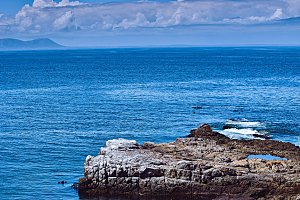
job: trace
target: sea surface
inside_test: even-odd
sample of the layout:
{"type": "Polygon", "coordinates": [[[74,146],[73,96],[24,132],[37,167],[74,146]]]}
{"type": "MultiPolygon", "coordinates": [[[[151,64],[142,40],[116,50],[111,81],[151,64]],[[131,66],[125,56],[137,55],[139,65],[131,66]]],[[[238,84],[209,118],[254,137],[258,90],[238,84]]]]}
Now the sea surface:
{"type": "Polygon", "coordinates": [[[50,51],[14,51],[0,52],[0,199],[79,199],[77,192],[71,189],[71,184],[83,176],[83,165],[87,155],[96,155],[107,140],[115,138],[135,139],[139,142],[150,141],[158,143],[171,141],[178,137],[184,137],[194,128],[203,123],[209,123],[215,129],[233,138],[262,139],[266,136],[276,140],[287,141],[300,146],[300,47],[252,47],[250,48],[180,48],[72,50],[50,51]],[[68,182],[63,185],[57,183],[63,180],[68,182]]]}

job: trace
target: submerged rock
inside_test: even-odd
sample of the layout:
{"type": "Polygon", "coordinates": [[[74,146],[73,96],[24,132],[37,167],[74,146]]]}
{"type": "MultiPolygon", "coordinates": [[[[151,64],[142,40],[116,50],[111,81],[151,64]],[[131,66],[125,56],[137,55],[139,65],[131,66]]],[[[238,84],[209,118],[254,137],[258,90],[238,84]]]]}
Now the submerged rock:
{"type": "Polygon", "coordinates": [[[271,137],[267,135],[259,134],[253,134],[254,137],[258,138],[267,139],[271,139],[271,137]]]}
{"type": "Polygon", "coordinates": [[[191,108],[196,109],[202,109],[202,106],[194,106],[191,108]]]}
{"type": "Polygon", "coordinates": [[[116,196],[120,195],[138,199],[145,199],[151,197],[156,199],[168,197],[174,199],[256,199],[297,199],[300,194],[300,149],[292,144],[269,140],[232,140],[225,136],[212,130],[209,125],[205,124],[192,131],[188,138],[179,138],[175,142],[158,144],[150,143],[139,145],[136,141],[120,139],[108,141],[97,157],[87,156],[84,167],[84,173],[85,177],[79,180],[78,189],[80,196],[116,196]],[[287,160],[274,161],[259,159],[246,159],[251,154],[267,154],[287,158],[287,160]]]}
{"type": "Polygon", "coordinates": [[[222,129],[224,130],[226,129],[237,128],[235,126],[229,125],[224,125],[222,129]]]}

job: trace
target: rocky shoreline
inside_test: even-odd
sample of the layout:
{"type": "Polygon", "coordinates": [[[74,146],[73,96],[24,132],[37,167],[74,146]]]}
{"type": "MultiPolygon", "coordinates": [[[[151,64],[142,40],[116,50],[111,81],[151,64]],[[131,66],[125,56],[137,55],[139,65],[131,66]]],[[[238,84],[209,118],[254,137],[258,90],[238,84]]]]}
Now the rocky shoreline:
{"type": "Polygon", "coordinates": [[[217,132],[212,131],[209,125],[205,124],[192,131],[187,138],[178,138],[175,142],[158,144],[147,142],[142,145],[138,145],[136,141],[120,139],[107,141],[106,147],[102,148],[98,157],[87,156],[84,166],[84,178],[79,179],[78,188],[79,195],[83,197],[118,196],[127,197],[131,199],[252,199],[283,199],[300,200],[300,148],[290,143],[268,140],[233,140],[217,132]],[[285,160],[248,159],[248,155],[265,154],[286,158],[285,160]]]}

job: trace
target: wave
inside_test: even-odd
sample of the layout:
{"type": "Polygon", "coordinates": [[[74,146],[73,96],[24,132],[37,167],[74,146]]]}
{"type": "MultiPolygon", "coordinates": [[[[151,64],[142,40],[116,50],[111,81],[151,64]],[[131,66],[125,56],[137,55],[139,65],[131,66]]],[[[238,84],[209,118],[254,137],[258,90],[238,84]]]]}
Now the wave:
{"type": "Polygon", "coordinates": [[[251,128],[244,129],[230,128],[231,129],[226,129],[223,131],[228,132],[236,133],[244,135],[259,135],[263,136],[264,134],[257,131],[258,130],[249,129],[251,128]]]}
{"type": "Polygon", "coordinates": [[[256,121],[249,121],[246,119],[237,120],[233,119],[232,119],[225,121],[225,125],[231,125],[237,127],[247,128],[264,127],[264,124],[262,122],[256,121]]]}
{"type": "Polygon", "coordinates": [[[261,132],[258,131],[250,128],[241,129],[233,128],[229,128],[221,131],[219,131],[223,134],[233,139],[261,139],[263,140],[269,138],[265,133],[261,132]]]}
{"type": "Polygon", "coordinates": [[[244,139],[255,139],[255,137],[251,135],[242,135],[234,132],[224,131],[218,131],[221,133],[232,139],[239,139],[237,140],[244,139]]]}

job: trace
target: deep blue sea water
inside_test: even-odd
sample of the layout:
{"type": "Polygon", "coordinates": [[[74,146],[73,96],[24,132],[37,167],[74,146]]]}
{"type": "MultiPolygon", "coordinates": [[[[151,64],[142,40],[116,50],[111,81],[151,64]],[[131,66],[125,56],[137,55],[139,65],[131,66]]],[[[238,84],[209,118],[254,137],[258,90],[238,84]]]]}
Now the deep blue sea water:
{"type": "Polygon", "coordinates": [[[97,155],[101,146],[109,139],[118,138],[134,139],[138,141],[166,142],[187,135],[191,129],[202,123],[210,123],[214,128],[234,138],[254,138],[253,134],[270,136],[274,139],[291,142],[300,146],[300,48],[260,48],[193,48],[80,50],[0,52],[0,199],[79,199],[76,192],[69,186],[83,176],[83,163],[87,155],[97,155]],[[56,183],[62,180],[69,181],[64,186],[56,183]],[[233,126],[228,129],[222,130],[223,125],[233,126]]]}

